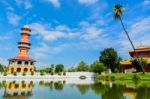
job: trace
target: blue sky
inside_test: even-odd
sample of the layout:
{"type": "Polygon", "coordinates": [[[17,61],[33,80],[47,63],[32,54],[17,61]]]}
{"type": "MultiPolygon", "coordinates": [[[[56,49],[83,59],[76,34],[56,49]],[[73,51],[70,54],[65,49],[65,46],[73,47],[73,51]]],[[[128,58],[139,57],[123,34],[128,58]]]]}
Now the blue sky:
{"type": "Polygon", "coordinates": [[[98,59],[100,53],[104,48],[111,47],[115,48],[123,59],[129,58],[128,52],[131,48],[129,43],[125,35],[119,22],[113,19],[113,13],[112,8],[115,4],[119,3],[123,5],[125,9],[125,11],[122,17],[126,27],[131,36],[134,43],[137,46],[141,44],[145,45],[150,46],[150,0],[1,0],[0,3],[0,63],[7,65],[8,64],[7,59],[14,56],[18,54],[17,43],[20,39],[20,29],[23,25],[27,24],[31,27],[32,31],[32,35],[30,40],[32,44],[30,55],[37,60],[37,67],[40,68],[52,64],[56,64],[61,63],[68,67],[74,66],[78,64],[82,60],[89,64],[98,59]]]}

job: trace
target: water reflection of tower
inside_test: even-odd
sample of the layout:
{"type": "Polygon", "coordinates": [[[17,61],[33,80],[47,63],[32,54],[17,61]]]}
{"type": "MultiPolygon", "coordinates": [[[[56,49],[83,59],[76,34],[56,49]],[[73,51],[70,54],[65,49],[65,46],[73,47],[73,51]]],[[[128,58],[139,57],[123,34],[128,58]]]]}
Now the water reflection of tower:
{"type": "Polygon", "coordinates": [[[29,98],[32,94],[33,82],[23,82],[25,81],[19,82],[14,81],[12,82],[6,82],[5,86],[4,97],[8,98],[9,97],[13,98],[14,96],[14,99],[19,99],[17,98],[26,99],[28,96],[29,98]]]}

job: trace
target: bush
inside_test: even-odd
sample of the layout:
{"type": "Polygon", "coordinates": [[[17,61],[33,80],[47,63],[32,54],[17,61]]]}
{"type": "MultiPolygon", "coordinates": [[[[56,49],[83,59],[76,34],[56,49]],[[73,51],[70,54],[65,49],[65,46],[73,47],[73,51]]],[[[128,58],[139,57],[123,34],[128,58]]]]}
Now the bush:
{"type": "Polygon", "coordinates": [[[138,75],[134,75],[133,78],[133,80],[137,81],[141,80],[141,77],[138,75]]]}
{"type": "Polygon", "coordinates": [[[101,74],[101,71],[102,73],[105,69],[105,68],[104,64],[98,61],[96,61],[92,64],[91,65],[91,71],[97,73],[101,74]]]}
{"type": "Polygon", "coordinates": [[[56,73],[63,72],[64,68],[64,65],[62,64],[57,64],[55,70],[56,73]]]}
{"type": "Polygon", "coordinates": [[[18,96],[18,92],[16,92],[15,91],[14,96],[18,96]]]}
{"type": "Polygon", "coordinates": [[[21,92],[21,95],[25,95],[25,92],[21,92]]]}
{"type": "Polygon", "coordinates": [[[12,74],[15,76],[18,74],[15,72],[12,74]]]}
{"type": "Polygon", "coordinates": [[[54,75],[54,72],[49,73],[52,75],[54,75]]]}
{"type": "Polygon", "coordinates": [[[66,74],[66,72],[63,72],[64,77],[66,74]]]}
{"type": "Polygon", "coordinates": [[[63,74],[60,72],[58,72],[58,75],[61,76],[63,74]]]}
{"type": "Polygon", "coordinates": [[[23,80],[21,81],[22,85],[25,84],[25,81],[23,80]]]}
{"type": "Polygon", "coordinates": [[[4,80],[3,82],[2,80],[2,85],[5,86],[6,82],[6,80],[4,80]]]}
{"type": "Polygon", "coordinates": [[[33,92],[29,91],[28,90],[27,95],[31,95],[32,93],[33,92]]]}
{"type": "Polygon", "coordinates": [[[115,81],[115,77],[113,76],[111,76],[111,80],[114,81],[115,81]]]}
{"type": "Polygon", "coordinates": [[[44,71],[40,71],[40,75],[43,76],[45,74],[44,71]]]}
{"type": "Polygon", "coordinates": [[[97,78],[99,80],[104,80],[104,75],[98,75],[97,78]]]}
{"type": "Polygon", "coordinates": [[[32,77],[34,74],[33,70],[31,73],[32,77]]]}
{"type": "Polygon", "coordinates": [[[7,72],[4,72],[3,76],[7,76],[7,72]]]}
{"type": "Polygon", "coordinates": [[[106,75],[105,78],[106,81],[109,81],[110,79],[109,75],[106,75]]]}
{"type": "Polygon", "coordinates": [[[26,74],[26,72],[23,72],[22,75],[25,76],[26,74]]]}

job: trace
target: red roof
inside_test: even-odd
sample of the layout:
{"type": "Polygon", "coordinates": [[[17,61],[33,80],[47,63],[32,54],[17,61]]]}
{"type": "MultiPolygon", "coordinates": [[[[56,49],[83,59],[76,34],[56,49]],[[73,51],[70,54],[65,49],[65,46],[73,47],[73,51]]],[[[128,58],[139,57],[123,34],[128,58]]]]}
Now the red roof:
{"type": "Polygon", "coordinates": [[[14,57],[9,59],[10,60],[20,60],[31,61],[35,61],[35,60],[28,56],[24,56],[18,55],[14,57]]]}

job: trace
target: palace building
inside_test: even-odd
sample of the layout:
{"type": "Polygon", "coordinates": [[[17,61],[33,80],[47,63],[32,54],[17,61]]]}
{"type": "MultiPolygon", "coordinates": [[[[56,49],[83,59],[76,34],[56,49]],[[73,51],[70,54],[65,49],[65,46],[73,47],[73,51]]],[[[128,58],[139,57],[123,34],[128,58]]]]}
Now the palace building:
{"type": "MultiPolygon", "coordinates": [[[[146,60],[148,64],[146,64],[148,65],[144,67],[144,69],[146,72],[150,72],[150,47],[141,45],[142,46],[137,47],[135,50],[139,58],[142,58],[146,60]]],[[[134,51],[129,51],[129,53],[132,58],[126,59],[128,60],[125,60],[120,63],[121,65],[122,71],[125,72],[136,72],[136,70],[134,66],[132,65],[131,60],[133,58],[136,58],[136,55],[134,51]]]]}
{"type": "Polygon", "coordinates": [[[29,51],[31,45],[29,39],[31,35],[31,30],[29,26],[27,25],[26,25],[22,27],[21,30],[21,40],[22,41],[18,42],[19,53],[20,54],[14,57],[9,59],[8,73],[22,73],[27,72],[25,73],[30,73],[34,72],[34,68],[35,60],[33,59],[28,55],[29,51]]]}

